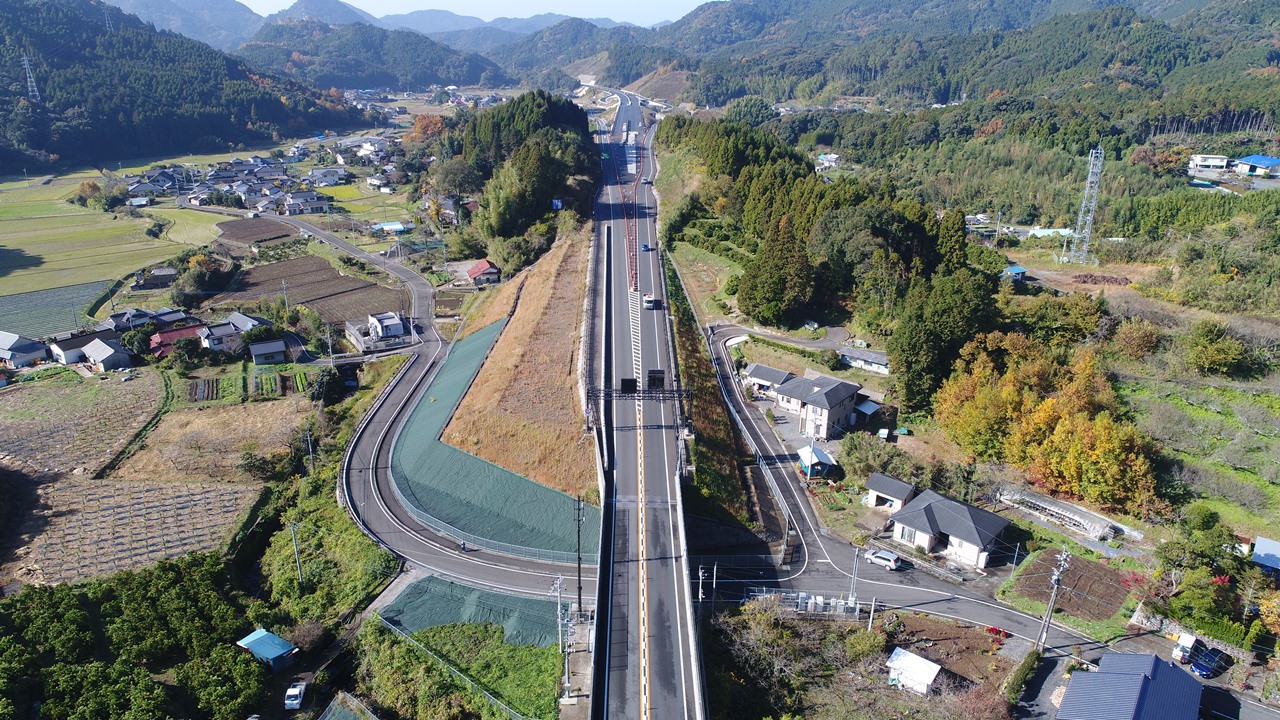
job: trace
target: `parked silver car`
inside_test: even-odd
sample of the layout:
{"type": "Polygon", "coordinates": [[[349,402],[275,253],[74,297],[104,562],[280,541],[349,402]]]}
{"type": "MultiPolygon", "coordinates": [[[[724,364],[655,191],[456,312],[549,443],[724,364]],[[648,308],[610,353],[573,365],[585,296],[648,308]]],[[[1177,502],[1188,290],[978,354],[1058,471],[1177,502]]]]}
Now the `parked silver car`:
{"type": "Polygon", "coordinates": [[[895,570],[899,569],[901,562],[900,557],[891,552],[884,550],[869,550],[864,554],[864,558],[870,563],[881,566],[888,570],[895,570]]]}

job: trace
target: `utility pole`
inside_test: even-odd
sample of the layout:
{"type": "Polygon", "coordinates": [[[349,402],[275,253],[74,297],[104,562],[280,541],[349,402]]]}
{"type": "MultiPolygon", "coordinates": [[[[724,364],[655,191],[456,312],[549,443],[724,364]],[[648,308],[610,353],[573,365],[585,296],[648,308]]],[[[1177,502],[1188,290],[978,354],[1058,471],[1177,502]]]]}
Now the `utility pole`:
{"type": "Polygon", "coordinates": [[[295,562],[297,567],[298,579],[300,590],[303,588],[303,580],[302,571],[296,536],[296,529],[297,525],[290,523],[290,529],[295,557],[295,562]]]}
{"type": "Polygon", "coordinates": [[[859,562],[859,553],[855,550],[852,577],[851,577],[850,600],[854,604],[855,612],[856,614],[856,585],[859,562]]]}
{"type": "Polygon", "coordinates": [[[1041,651],[1043,650],[1061,583],[1062,576],[1069,567],[1070,554],[1064,551],[1057,555],[1058,562],[1051,577],[1051,590],[1045,613],[1037,639],[1036,650],[1041,651]]]}
{"type": "Polygon", "coordinates": [[[331,325],[326,323],[326,334],[328,347],[328,351],[330,356],[331,366],[334,364],[333,361],[332,336],[331,338],[331,325]]]}
{"type": "Polygon", "coordinates": [[[287,316],[288,310],[288,306],[287,291],[288,287],[287,282],[288,281],[282,280],[283,295],[284,303],[284,310],[287,316]]]}
{"type": "Polygon", "coordinates": [[[307,429],[306,435],[309,459],[309,466],[308,475],[314,475],[314,457],[312,441],[312,433],[310,429],[307,429]]]}

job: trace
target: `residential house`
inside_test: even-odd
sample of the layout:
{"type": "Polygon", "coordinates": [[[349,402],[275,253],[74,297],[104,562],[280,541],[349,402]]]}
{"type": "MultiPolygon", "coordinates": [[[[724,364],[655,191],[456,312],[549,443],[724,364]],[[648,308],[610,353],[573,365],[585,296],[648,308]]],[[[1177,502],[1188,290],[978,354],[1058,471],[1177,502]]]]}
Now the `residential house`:
{"type": "Polygon", "coordinates": [[[886,662],[889,672],[889,684],[926,696],[932,689],[932,685],[942,670],[941,666],[927,659],[901,648],[895,648],[886,662]]]}
{"type": "Polygon", "coordinates": [[[178,340],[184,338],[200,338],[200,331],[205,325],[199,324],[167,329],[158,331],[150,336],[150,352],[158,359],[162,359],[172,353],[174,349],[174,343],[178,340]]]}
{"type": "Polygon", "coordinates": [[[368,331],[371,338],[376,341],[394,337],[401,337],[407,334],[406,324],[398,314],[393,312],[385,312],[368,316],[368,331]]]}
{"type": "Polygon", "coordinates": [[[474,284],[478,286],[500,282],[501,277],[501,273],[498,267],[486,258],[475,263],[468,271],[468,275],[474,284]]]}
{"type": "Polygon", "coordinates": [[[288,353],[284,340],[272,340],[249,344],[249,351],[255,365],[264,365],[284,363],[288,361],[288,353]]]}
{"type": "Polygon", "coordinates": [[[144,181],[140,181],[130,185],[128,191],[131,196],[138,196],[163,194],[164,190],[160,187],[152,183],[144,181]]]}
{"type": "Polygon", "coordinates": [[[920,548],[929,553],[938,552],[955,561],[977,568],[985,568],[999,538],[1011,521],[992,512],[978,508],[929,490],[924,490],[889,518],[895,524],[894,539],[908,545],[920,548]]]}
{"type": "Polygon", "coordinates": [[[175,281],[179,274],[177,269],[165,266],[154,268],[147,273],[147,287],[161,288],[168,287],[175,281]]]}
{"type": "Polygon", "coordinates": [[[238,641],[236,645],[248,651],[258,660],[264,663],[274,672],[285,669],[292,665],[300,650],[287,640],[264,629],[260,628],[238,641]]]}
{"type": "Polygon", "coordinates": [[[799,417],[801,434],[824,440],[830,439],[840,430],[850,426],[850,416],[856,407],[861,385],[822,375],[815,378],[794,377],[778,385],[775,390],[779,408],[799,417]]]}
{"type": "Polygon", "coordinates": [[[1203,686],[1198,680],[1171,662],[1152,654],[1104,653],[1095,672],[1075,671],[1071,676],[1057,713],[1057,720],[1195,720],[1199,715],[1203,686]]]}
{"type": "Polygon", "coordinates": [[[1228,156],[1216,155],[1193,154],[1190,159],[1188,166],[1188,171],[1193,172],[1202,171],[1224,171],[1228,168],[1229,160],[1228,156]]]}
{"type": "Polygon", "coordinates": [[[370,176],[365,182],[371,187],[382,187],[388,184],[388,180],[386,176],[381,173],[370,176]]]}
{"type": "Polygon", "coordinates": [[[242,334],[255,327],[262,326],[271,327],[270,321],[255,316],[251,316],[238,312],[233,312],[227,317],[225,321],[233,326],[238,333],[242,334]]]}
{"type": "Polygon", "coordinates": [[[94,340],[84,347],[84,362],[97,372],[107,372],[132,367],[131,355],[115,340],[105,340],[100,338],[94,340]]]}
{"type": "Polygon", "coordinates": [[[846,365],[866,371],[884,375],[890,374],[890,368],[887,354],[883,352],[858,348],[841,348],[840,353],[842,362],[846,365]]]}
{"type": "Polygon", "coordinates": [[[873,508],[885,508],[893,512],[900,511],[915,494],[917,488],[912,484],[879,472],[874,472],[869,477],[866,484],[868,493],[863,504],[873,508]]]}
{"type": "Polygon", "coordinates": [[[1274,173],[1280,172],[1280,158],[1256,154],[1236,160],[1235,171],[1241,175],[1263,177],[1267,177],[1274,173]]]}
{"type": "Polygon", "coordinates": [[[105,329],[85,334],[55,336],[54,341],[49,346],[49,350],[54,360],[65,366],[84,360],[84,348],[96,339],[111,340],[119,340],[119,333],[113,329],[105,329]]]}
{"type": "Polygon", "coordinates": [[[770,398],[776,398],[776,390],[778,386],[795,377],[792,373],[756,363],[751,363],[743,370],[743,382],[753,395],[758,393],[770,398]]]}
{"type": "Polygon", "coordinates": [[[9,332],[0,331],[0,366],[12,369],[20,368],[44,360],[48,354],[48,348],[44,343],[9,332]]]}
{"type": "Polygon", "coordinates": [[[825,153],[817,156],[816,169],[820,171],[839,167],[841,158],[839,154],[825,153]]]}
{"type": "Polygon", "coordinates": [[[97,329],[113,329],[121,333],[141,327],[152,321],[152,312],[135,308],[126,308],[126,309],[113,313],[109,317],[98,324],[97,329]]]}
{"type": "Polygon", "coordinates": [[[200,340],[203,347],[212,351],[237,352],[241,346],[240,334],[230,322],[224,322],[205,326],[200,326],[196,335],[200,340]]]}
{"type": "Polygon", "coordinates": [[[179,309],[173,309],[165,307],[158,310],[152,316],[152,321],[158,326],[162,328],[168,327],[189,322],[194,319],[184,311],[179,309]]]}

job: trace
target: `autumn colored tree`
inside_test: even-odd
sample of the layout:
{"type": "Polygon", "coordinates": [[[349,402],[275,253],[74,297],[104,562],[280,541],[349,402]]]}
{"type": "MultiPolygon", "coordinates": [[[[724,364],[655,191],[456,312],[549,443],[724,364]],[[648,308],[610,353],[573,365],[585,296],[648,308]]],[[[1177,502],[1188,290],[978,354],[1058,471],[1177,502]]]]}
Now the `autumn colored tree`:
{"type": "Polygon", "coordinates": [[[413,127],[407,135],[407,140],[414,142],[423,142],[435,139],[444,133],[446,125],[442,116],[431,114],[415,115],[413,127]]]}

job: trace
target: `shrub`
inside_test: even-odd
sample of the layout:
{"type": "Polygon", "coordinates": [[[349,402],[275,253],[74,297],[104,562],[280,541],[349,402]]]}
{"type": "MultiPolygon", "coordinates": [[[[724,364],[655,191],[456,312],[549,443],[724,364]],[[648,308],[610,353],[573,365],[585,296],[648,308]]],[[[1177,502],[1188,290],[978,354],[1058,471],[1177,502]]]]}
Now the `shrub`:
{"type": "Polygon", "coordinates": [[[735,296],[738,292],[741,275],[739,274],[734,274],[729,276],[725,282],[723,289],[724,294],[728,296],[735,296]]]}
{"type": "Polygon", "coordinates": [[[882,653],[886,645],[886,638],[880,631],[859,629],[850,633],[845,639],[845,651],[850,662],[856,662],[882,653]]]}
{"type": "Polygon", "coordinates": [[[1005,698],[1011,705],[1019,702],[1027,682],[1038,666],[1042,656],[1040,652],[1034,650],[1029,652],[1010,674],[1005,684],[1005,698]]]}
{"type": "Polygon", "coordinates": [[[1119,325],[1113,337],[1113,347],[1122,354],[1136,360],[1141,360],[1157,350],[1163,338],[1163,332],[1154,324],[1143,318],[1128,318],[1119,325]]]}

